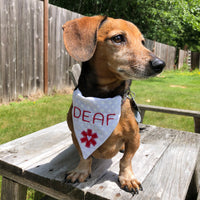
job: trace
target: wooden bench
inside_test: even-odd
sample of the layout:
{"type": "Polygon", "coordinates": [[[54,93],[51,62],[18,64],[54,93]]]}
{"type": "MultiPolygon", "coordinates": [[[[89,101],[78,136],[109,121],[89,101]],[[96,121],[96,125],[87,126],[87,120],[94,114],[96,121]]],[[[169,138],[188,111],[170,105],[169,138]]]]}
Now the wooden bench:
{"type": "Polygon", "coordinates": [[[26,189],[29,187],[46,194],[56,199],[65,200],[81,199],[88,200],[94,199],[97,200],[103,199],[122,200],[130,199],[139,200],[183,200],[196,199],[200,200],[200,195],[198,196],[200,186],[199,169],[200,171],[198,156],[200,145],[200,134],[161,128],[154,126],[141,125],[141,143],[140,147],[132,161],[133,168],[136,176],[142,183],[144,190],[138,195],[134,196],[120,189],[118,181],[119,161],[123,154],[119,153],[111,160],[99,160],[93,159],[92,171],[92,176],[87,182],[74,184],[64,183],[64,179],[66,172],[74,168],[78,164],[79,158],[78,154],[73,144],[66,121],[7,143],[0,146],[0,173],[3,177],[2,181],[1,200],[22,200],[26,199],[26,189]]]}
{"type": "Polygon", "coordinates": [[[138,105],[141,111],[142,121],[143,119],[145,114],[145,110],[146,111],[161,112],[164,113],[180,115],[188,116],[193,117],[194,121],[194,132],[199,133],[200,133],[200,112],[198,111],[186,110],[173,108],[163,107],[148,105],[144,105],[140,104],[138,105]]]}

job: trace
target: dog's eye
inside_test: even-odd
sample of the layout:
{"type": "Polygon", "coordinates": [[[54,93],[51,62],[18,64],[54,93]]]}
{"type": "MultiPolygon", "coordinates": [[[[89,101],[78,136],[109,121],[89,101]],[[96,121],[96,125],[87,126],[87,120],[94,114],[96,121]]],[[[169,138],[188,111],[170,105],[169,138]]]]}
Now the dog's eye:
{"type": "Polygon", "coordinates": [[[121,44],[119,43],[125,42],[124,36],[122,35],[117,35],[115,37],[114,35],[111,39],[114,43],[121,44]]]}
{"type": "Polygon", "coordinates": [[[145,47],[145,42],[146,41],[142,40],[142,43],[145,47]]]}

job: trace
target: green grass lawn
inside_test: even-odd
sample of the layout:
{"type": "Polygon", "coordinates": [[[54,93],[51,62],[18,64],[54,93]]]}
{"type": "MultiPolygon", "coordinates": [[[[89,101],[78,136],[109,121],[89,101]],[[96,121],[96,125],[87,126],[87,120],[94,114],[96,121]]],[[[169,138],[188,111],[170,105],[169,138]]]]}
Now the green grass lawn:
{"type": "MultiPolygon", "coordinates": [[[[153,105],[167,107],[184,109],[191,110],[195,110],[200,111],[200,71],[196,70],[192,72],[171,71],[167,71],[161,74],[160,76],[140,81],[133,81],[131,88],[136,94],[136,98],[137,103],[142,104],[153,105]]],[[[145,114],[144,121],[143,123],[147,124],[151,124],[163,127],[172,128],[176,129],[189,131],[194,132],[194,125],[193,118],[189,117],[173,115],[147,111],[145,114]]]]}
{"type": "Polygon", "coordinates": [[[46,96],[34,101],[27,100],[20,102],[13,102],[8,105],[1,105],[0,108],[0,144],[4,143],[14,139],[28,134],[44,128],[66,120],[66,115],[68,110],[71,103],[72,95],[55,95],[53,96],[46,96]]]}
{"type": "MultiPolygon", "coordinates": [[[[26,100],[19,102],[13,102],[7,105],[0,105],[0,144],[7,142],[14,139],[31,133],[44,128],[66,120],[66,115],[71,103],[72,95],[57,94],[53,96],[45,96],[34,101],[26,100]]],[[[200,111],[200,72],[198,70],[191,72],[171,71],[163,72],[160,76],[144,80],[133,81],[131,88],[136,94],[136,102],[139,104],[144,104],[168,107],[200,111]]],[[[144,123],[147,124],[151,124],[163,127],[171,128],[189,131],[193,132],[194,128],[193,118],[189,117],[165,114],[147,111],[145,114],[144,123]]],[[[33,192],[29,192],[28,194],[27,200],[32,200],[33,192]]],[[[0,186],[1,184],[1,178],[0,180],[0,186]]]]}

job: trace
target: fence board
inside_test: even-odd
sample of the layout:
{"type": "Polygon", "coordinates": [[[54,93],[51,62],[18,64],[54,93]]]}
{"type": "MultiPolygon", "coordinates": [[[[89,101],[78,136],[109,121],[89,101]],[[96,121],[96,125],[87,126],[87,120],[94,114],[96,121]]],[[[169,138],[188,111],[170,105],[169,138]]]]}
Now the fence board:
{"type": "Polygon", "coordinates": [[[2,6],[1,4],[2,11],[1,15],[2,23],[1,40],[2,47],[1,56],[1,66],[3,67],[2,72],[2,76],[3,86],[2,84],[3,92],[3,96],[5,96],[5,100],[8,101],[9,99],[9,71],[8,54],[8,50],[9,38],[7,37],[9,32],[8,30],[9,25],[8,20],[9,15],[8,12],[9,10],[8,3],[6,0],[2,0],[2,6]]]}
{"type": "Polygon", "coordinates": [[[150,39],[145,39],[145,45],[150,51],[154,52],[155,51],[154,47],[155,49],[155,41],[149,40],[150,39]]]}
{"type": "Polygon", "coordinates": [[[24,75],[23,64],[24,50],[23,45],[24,31],[23,33],[24,27],[24,22],[22,14],[23,7],[23,0],[19,0],[17,6],[17,33],[16,37],[17,37],[16,47],[17,57],[17,70],[16,72],[18,80],[17,83],[17,95],[22,94],[23,94],[23,84],[24,86],[23,79],[24,79],[23,76],[24,75]]]}
{"type": "Polygon", "coordinates": [[[30,41],[30,49],[31,57],[30,61],[31,65],[30,68],[30,72],[31,76],[30,77],[29,94],[36,91],[34,91],[35,87],[36,68],[35,59],[36,56],[35,55],[36,43],[37,45],[35,38],[37,34],[37,30],[35,21],[36,15],[36,1],[30,1],[30,17],[31,15],[30,22],[30,29],[31,34],[30,41]],[[31,42],[33,42],[32,48],[31,46],[31,42]]]}
{"type": "Polygon", "coordinates": [[[11,44],[16,44],[16,34],[17,28],[16,23],[17,25],[16,10],[16,1],[12,1],[12,3],[10,5],[9,15],[10,17],[9,21],[10,27],[10,34],[9,32],[10,40],[10,46],[9,44],[10,52],[9,58],[10,60],[10,71],[11,75],[10,84],[10,93],[9,95],[11,100],[17,99],[16,98],[16,79],[17,81],[16,72],[16,66],[17,68],[16,61],[16,49],[11,46],[11,44]]]}
{"type": "Polygon", "coordinates": [[[55,19],[55,9],[52,9],[53,6],[51,5],[49,5],[49,25],[48,32],[49,30],[48,36],[49,38],[48,39],[49,43],[48,48],[49,48],[48,55],[48,73],[49,71],[48,80],[48,85],[49,85],[48,87],[49,89],[52,88],[53,84],[54,73],[53,68],[53,63],[54,65],[53,60],[55,59],[54,54],[55,56],[55,43],[54,41],[55,37],[55,33],[54,29],[55,30],[54,26],[55,24],[53,20],[54,17],[55,19]]]}
{"type": "Polygon", "coordinates": [[[200,53],[198,52],[191,52],[191,67],[192,69],[199,68],[200,70],[200,53]]]}
{"type": "Polygon", "coordinates": [[[176,53],[176,48],[172,46],[168,46],[170,45],[167,46],[168,50],[167,53],[168,51],[167,56],[167,63],[168,69],[171,69],[169,70],[174,69],[175,69],[175,65],[176,53]]]}
{"type": "Polygon", "coordinates": [[[1,70],[3,70],[2,63],[2,40],[1,38],[3,37],[1,37],[3,29],[2,28],[3,23],[2,22],[2,1],[0,1],[0,9],[1,7],[0,12],[0,103],[1,101],[1,97],[3,97],[3,74],[2,76],[3,71],[1,70]]]}
{"type": "Polygon", "coordinates": [[[35,1],[37,2],[36,7],[36,22],[37,26],[36,45],[36,68],[37,72],[36,73],[37,75],[35,79],[36,79],[36,89],[34,90],[39,90],[43,91],[44,82],[43,79],[43,56],[44,53],[43,48],[43,34],[44,36],[43,29],[43,24],[44,20],[43,17],[44,13],[43,8],[43,2],[41,1],[35,1]],[[40,22],[42,23],[37,23],[40,22]]]}
{"type": "MultiPolygon", "coordinates": [[[[29,22],[29,17],[30,13],[28,9],[28,1],[24,2],[23,1],[23,5],[21,10],[22,14],[22,19],[27,19],[22,21],[22,25],[23,29],[22,28],[23,34],[22,43],[20,44],[20,48],[23,48],[22,55],[22,57],[18,59],[22,59],[23,60],[22,64],[23,72],[22,80],[23,86],[23,91],[22,93],[24,97],[27,93],[28,95],[28,76],[27,78],[28,72],[27,59],[28,54],[26,53],[29,51],[28,44],[28,35],[27,37],[28,31],[27,32],[28,27],[27,26],[29,22]],[[25,10],[27,10],[27,14],[26,12],[25,10]]],[[[19,25],[20,27],[20,24],[19,25]]]]}
{"type": "MultiPolygon", "coordinates": [[[[61,75],[62,79],[62,83],[65,85],[69,85],[69,76],[68,69],[69,71],[70,61],[69,63],[70,59],[69,56],[66,50],[65,49],[63,40],[63,36],[62,36],[60,41],[61,45],[61,64],[62,70],[61,68],[62,73],[61,75]]],[[[65,12],[67,11],[63,9],[61,11],[61,23],[62,25],[68,20],[66,19],[71,19],[71,12],[69,11],[65,12]]]]}
{"type": "Polygon", "coordinates": [[[33,31],[31,28],[31,17],[32,19],[31,12],[31,2],[34,2],[32,1],[26,1],[26,12],[24,14],[24,18],[26,14],[26,16],[28,21],[27,21],[25,25],[26,29],[26,36],[25,41],[26,39],[25,48],[25,61],[24,65],[25,73],[25,81],[26,81],[24,86],[25,90],[24,96],[28,96],[31,92],[31,86],[32,70],[31,70],[33,65],[32,60],[32,56],[33,44],[31,40],[33,31]]]}
{"type": "Polygon", "coordinates": [[[156,56],[160,58],[166,62],[166,65],[165,70],[167,69],[169,70],[174,69],[175,60],[176,54],[176,49],[175,47],[164,44],[154,41],[147,39],[145,41],[145,46],[150,50],[155,53],[156,56]]]}

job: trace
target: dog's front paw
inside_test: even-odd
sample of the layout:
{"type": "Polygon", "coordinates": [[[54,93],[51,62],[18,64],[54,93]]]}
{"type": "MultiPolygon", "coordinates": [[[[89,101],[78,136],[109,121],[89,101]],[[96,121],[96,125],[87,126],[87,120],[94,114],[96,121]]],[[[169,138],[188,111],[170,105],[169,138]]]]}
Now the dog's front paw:
{"type": "Polygon", "coordinates": [[[92,158],[89,158],[85,160],[86,159],[81,158],[79,163],[77,167],[73,170],[67,173],[67,175],[65,177],[65,182],[72,183],[78,182],[80,183],[86,181],[86,179],[91,177],[91,170],[92,158]]]}
{"type": "Polygon", "coordinates": [[[139,189],[141,192],[143,189],[141,184],[137,179],[136,180],[134,176],[130,177],[119,176],[119,181],[122,189],[133,194],[134,195],[139,193],[139,189]]]}
{"type": "Polygon", "coordinates": [[[88,179],[86,178],[90,178],[91,177],[91,173],[90,175],[89,171],[79,171],[76,169],[74,170],[73,170],[70,172],[66,174],[65,178],[65,182],[69,183],[73,183],[80,182],[78,183],[84,182],[88,179]]]}

